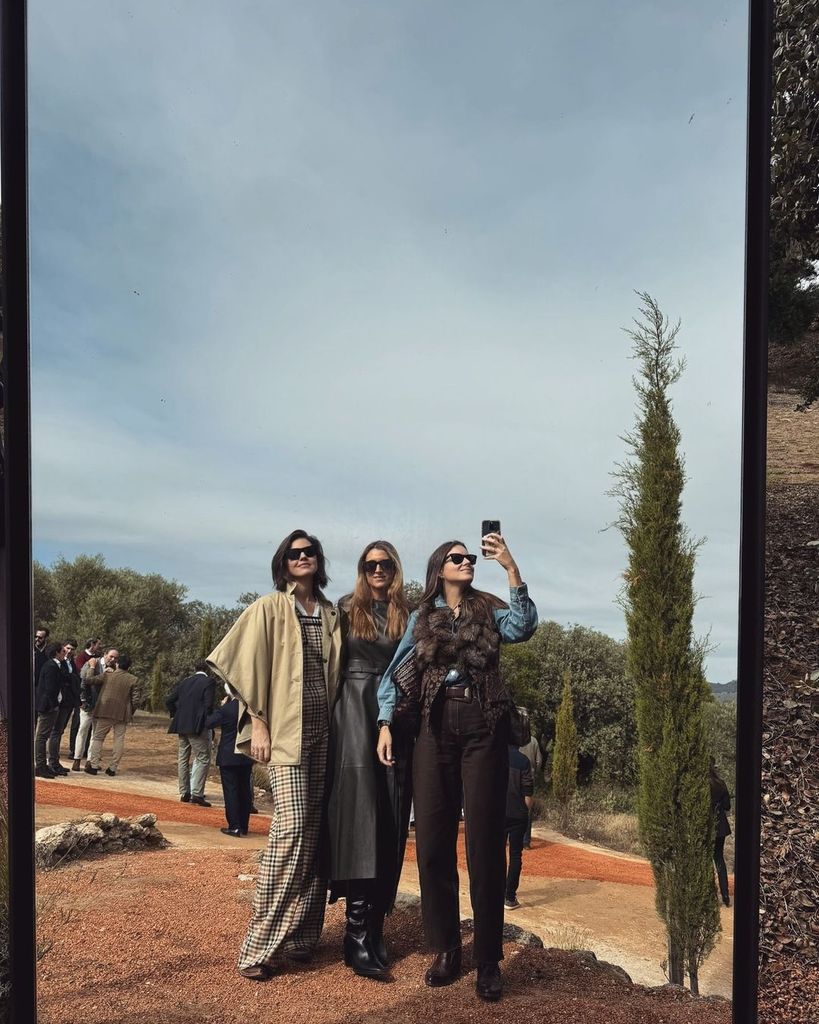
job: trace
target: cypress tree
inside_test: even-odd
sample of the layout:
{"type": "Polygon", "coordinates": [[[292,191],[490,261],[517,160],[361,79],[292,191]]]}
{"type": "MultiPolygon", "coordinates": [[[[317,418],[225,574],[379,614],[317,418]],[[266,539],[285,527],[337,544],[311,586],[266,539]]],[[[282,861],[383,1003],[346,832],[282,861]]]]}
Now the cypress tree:
{"type": "Polygon", "coordinates": [[[151,674],[150,699],[150,707],[152,712],[156,712],[163,707],[163,696],[161,656],[157,656],[151,674]]]}
{"type": "Polygon", "coordinates": [[[202,621],[199,657],[203,659],[207,657],[213,649],[213,619],[210,614],[206,614],[202,621]]]}
{"type": "Polygon", "coordinates": [[[555,735],[552,764],[552,788],[554,796],[563,804],[567,804],[576,789],[578,765],[578,748],[577,731],[573,713],[570,672],[566,670],[563,675],[563,684],[562,697],[555,723],[555,735]]]}
{"type": "Polygon", "coordinates": [[[641,839],[654,873],[657,912],[667,927],[669,979],[680,985],[687,970],[693,992],[697,991],[698,968],[713,947],[720,924],[712,861],[714,825],[708,783],[708,761],[702,708],[707,688],[703,673],[704,648],[693,640],[695,543],[681,520],[681,502],[685,476],[680,449],[680,434],[672,414],[669,390],[682,374],[685,362],[674,357],[679,322],[672,328],[650,295],[637,293],[642,305],[633,329],[627,330],[639,370],[633,382],[639,399],[635,431],[624,438],[632,457],[617,469],[614,493],[621,501],[617,524],[629,548],[623,599],[628,636],[627,669],[635,688],[635,708],[638,736],[638,816],[641,839]]]}

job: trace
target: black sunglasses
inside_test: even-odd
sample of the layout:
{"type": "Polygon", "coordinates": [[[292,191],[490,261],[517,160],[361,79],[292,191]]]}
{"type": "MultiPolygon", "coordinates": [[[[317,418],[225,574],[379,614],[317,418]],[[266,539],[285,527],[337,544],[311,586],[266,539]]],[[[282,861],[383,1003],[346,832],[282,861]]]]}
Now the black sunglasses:
{"type": "Polygon", "coordinates": [[[450,561],[456,565],[460,565],[466,558],[470,564],[474,566],[477,561],[477,555],[473,554],[459,553],[450,553],[443,561],[450,561]]]}
{"type": "Polygon", "coordinates": [[[288,561],[297,562],[303,554],[307,559],[317,555],[317,550],[315,546],[310,545],[300,548],[291,548],[286,551],[286,557],[288,561]]]}
{"type": "Polygon", "coordinates": [[[365,574],[372,575],[380,568],[385,572],[389,572],[395,570],[395,562],[390,558],[384,558],[386,559],[372,560],[366,560],[364,563],[365,574]]]}

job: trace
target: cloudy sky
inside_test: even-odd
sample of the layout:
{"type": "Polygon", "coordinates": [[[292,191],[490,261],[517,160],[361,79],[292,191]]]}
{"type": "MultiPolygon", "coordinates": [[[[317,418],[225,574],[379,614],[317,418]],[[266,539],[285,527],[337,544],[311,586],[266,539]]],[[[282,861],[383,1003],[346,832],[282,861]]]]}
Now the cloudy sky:
{"type": "MultiPolygon", "coordinates": [[[[738,567],[746,41],[746,6],[736,0],[692,0],[687,5],[522,0],[319,2],[30,0],[30,174],[35,558],[102,552],[110,562],[177,578],[195,598],[232,605],[241,591],[268,589],[271,550],[295,526],[318,533],[329,556],[332,597],[347,591],[361,546],[378,536],[394,540],[410,577],[422,578],[427,555],[442,540],[457,536],[476,549],[481,519],[498,517],[542,616],[623,636],[622,613],[615,601],[625,557],[608,488],[635,413],[626,327],[638,310],[635,290],[648,291],[682,327],[679,340],[688,368],[673,394],[689,476],[683,512],[693,534],[707,538],[698,561],[696,627],[717,645],[707,668],[714,683],[735,678],[738,567]]],[[[503,592],[504,573],[492,562],[479,566],[478,585],[503,592]]]]}

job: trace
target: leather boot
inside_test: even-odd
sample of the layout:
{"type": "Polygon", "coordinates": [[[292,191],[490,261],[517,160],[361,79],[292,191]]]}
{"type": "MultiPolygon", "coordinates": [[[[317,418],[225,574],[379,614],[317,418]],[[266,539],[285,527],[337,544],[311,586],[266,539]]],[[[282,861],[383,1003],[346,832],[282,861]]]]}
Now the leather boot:
{"type": "Polygon", "coordinates": [[[371,906],[369,912],[368,919],[370,944],[374,954],[380,963],[382,967],[386,968],[389,964],[389,960],[385,944],[383,931],[384,927],[385,913],[376,906],[371,906]]]}
{"type": "Polygon", "coordinates": [[[343,944],[344,961],[358,976],[379,980],[387,980],[389,975],[373,951],[368,932],[368,919],[369,905],[366,899],[359,896],[352,896],[349,892],[346,901],[346,927],[343,944]]]}

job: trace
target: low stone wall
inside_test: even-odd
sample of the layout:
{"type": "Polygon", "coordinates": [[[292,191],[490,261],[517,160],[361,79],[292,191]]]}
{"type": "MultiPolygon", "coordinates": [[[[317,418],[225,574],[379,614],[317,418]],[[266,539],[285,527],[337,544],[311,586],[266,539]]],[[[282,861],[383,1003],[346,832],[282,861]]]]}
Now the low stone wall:
{"type": "Polygon", "coordinates": [[[80,819],[41,828],[35,834],[35,862],[38,867],[46,869],[84,855],[151,848],[163,848],[169,845],[162,834],[156,827],[156,815],[148,813],[135,817],[121,819],[113,813],[91,813],[80,819]]]}

